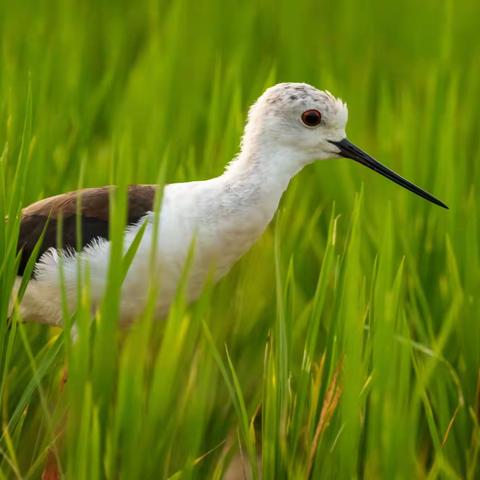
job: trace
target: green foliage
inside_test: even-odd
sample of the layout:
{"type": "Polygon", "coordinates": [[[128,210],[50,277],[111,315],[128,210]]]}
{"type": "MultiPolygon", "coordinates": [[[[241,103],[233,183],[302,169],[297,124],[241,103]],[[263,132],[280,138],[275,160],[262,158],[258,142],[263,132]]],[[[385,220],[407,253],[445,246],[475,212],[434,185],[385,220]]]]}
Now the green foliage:
{"type": "Polygon", "coordinates": [[[49,455],[56,457],[61,475],[77,479],[124,478],[222,478],[239,452],[251,478],[480,478],[480,267],[478,222],[480,93],[479,1],[312,1],[144,1],[2,0],[0,22],[0,211],[0,245],[0,393],[1,397],[0,478],[39,478],[49,455]],[[152,317],[155,284],[142,319],[126,334],[116,327],[121,282],[134,250],[121,258],[126,189],[118,188],[112,213],[112,257],[107,297],[92,319],[88,283],[79,290],[79,311],[65,313],[66,332],[20,323],[15,312],[11,329],[6,326],[16,267],[15,249],[20,207],[40,198],[82,186],[182,181],[216,176],[237,151],[248,105],[272,82],[305,81],[343,97],[350,106],[349,137],[372,155],[445,201],[451,210],[437,208],[349,160],[326,161],[307,168],[291,184],[274,224],[228,277],[188,308],[179,296],[167,319],[156,323],[152,317]],[[74,319],[78,327],[78,342],[72,342],[69,332],[74,319]],[[68,380],[62,393],[60,379],[68,364],[68,380]]]}

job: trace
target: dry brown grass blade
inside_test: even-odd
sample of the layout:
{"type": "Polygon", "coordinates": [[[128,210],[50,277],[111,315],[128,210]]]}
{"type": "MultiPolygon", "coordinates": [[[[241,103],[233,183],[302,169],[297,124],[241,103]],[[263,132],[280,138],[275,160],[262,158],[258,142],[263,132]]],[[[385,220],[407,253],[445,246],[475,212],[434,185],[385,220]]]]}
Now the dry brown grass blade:
{"type": "MultiPolygon", "coordinates": [[[[53,447],[49,449],[46,460],[44,469],[41,476],[41,480],[59,480],[61,476],[56,453],[53,447]]],[[[63,370],[60,382],[59,391],[60,389],[60,395],[64,394],[65,385],[68,379],[68,370],[66,366],[63,370]]],[[[58,428],[58,439],[61,441],[63,437],[66,423],[66,415],[61,422],[58,428]]]]}
{"type": "Polygon", "coordinates": [[[342,391],[342,387],[338,382],[338,378],[343,366],[343,361],[340,360],[335,370],[330,383],[327,389],[323,403],[322,408],[315,432],[310,451],[307,469],[307,478],[310,476],[313,465],[313,463],[321,435],[328,425],[339,403],[342,391]]]}
{"type": "Polygon", "coordinates": [[[461,407],[462,406],[458,405],[455,410],[450,420],[442,440],[441,447],[443,448],[445,445],[448,439],[449,434],[452,428],[459,411],[461,407]]]}

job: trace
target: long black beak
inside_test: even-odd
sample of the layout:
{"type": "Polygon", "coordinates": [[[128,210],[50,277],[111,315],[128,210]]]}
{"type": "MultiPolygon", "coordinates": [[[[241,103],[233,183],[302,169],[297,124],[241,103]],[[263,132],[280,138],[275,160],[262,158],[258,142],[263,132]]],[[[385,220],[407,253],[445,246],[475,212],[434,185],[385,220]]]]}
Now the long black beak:
{"type": "Polygon", "coordinates": [[[377,172],[396,183],[431,202],[444,208],[448,209],[448,206],[427,192],[402,177],[379,162],[374,159],[350,142],[348,139],[345,138],[340,141],[328,141],[339,148],[339,155],[356,161],[377,172]]]}

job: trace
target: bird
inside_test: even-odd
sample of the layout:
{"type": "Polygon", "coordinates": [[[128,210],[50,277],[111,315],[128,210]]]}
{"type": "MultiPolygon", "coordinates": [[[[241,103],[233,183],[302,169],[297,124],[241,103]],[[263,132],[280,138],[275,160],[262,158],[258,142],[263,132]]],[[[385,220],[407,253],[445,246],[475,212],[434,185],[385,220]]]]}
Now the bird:
{"type": "MultiPolygon", "coordinates": [[[[154,271],[160,287],[155,300],[155,317],[162,318],[167,314],[174,298],[193,243],[194,247],[185,285],[185,300],[191,302],[198,298],[207,280],[219,281],[250,248],[269,225],[292,178],[307,165],[327,158],[348,158],[363,165],[438,206],[448,208],[444,203],[379,162],[349,141],[345,131],[348,118],[347,104],[324,89],[320,90],[306,83],[279,83],[267,89],[250,108],[238,153],[219,176],[207,180],[168,184],[163,187],[158,219],[158,235],[155,235],[154,202],[160,186],[153,184],[130,185],[127,189],[127,216],[122,248],[127,250],[138,234],[140,229],[144,229],[136,251],[122,284],[119,309],[119,325],[130,325],[139,315],[145,306],[151,278],[151,250],[155,251],[154,271]]],[[[57,326],[63,326],[62,289],[63,287],[69,309],[75,310],[77,299],[78,265],[88,263],[92,308],[100,305],[106,289],[111,243],[109,236],[109,211],[113,186],[87,188],[43,199],[23,209],[21,214],[17,252],[20,258],[16,283],[17,289],[25,272],[28,261],[38,242],[37,255],[32,275],[18,306],[22,320],[57,326]],[[61,244],[56,245],[61,223],[61,244]]]]}

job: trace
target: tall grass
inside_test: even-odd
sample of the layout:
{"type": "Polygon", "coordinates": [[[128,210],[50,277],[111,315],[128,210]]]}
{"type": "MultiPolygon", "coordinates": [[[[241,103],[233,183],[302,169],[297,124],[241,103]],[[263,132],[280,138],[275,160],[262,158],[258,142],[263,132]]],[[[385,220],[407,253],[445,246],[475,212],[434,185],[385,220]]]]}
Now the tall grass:
{"type": "Polygon", "coordinates": [[[245,472],[253,478],[478,478],[480,474],[480,273],[478,212],[479,174],[480,79],[478,25],[480,10],[477,0],[384,2],[322,1],[142,1],[1,0],[0,25],[0,195],[0,235],[0,385],[1,399],[0,478],[39,478],[49,455],[55,457],[65,478],[222,478],[236,454],[243,455],[245,472]],[[330,90],[349,102],[349,137],[379,159],[447,202],[451,211],[441,210],[347,160],[325,161],[306,169],[292,183],[274,223],[253,249],[218,286],[210,288],[200,300],[187,308],[179,297],[166,320],[155,322],[148,306],[135,328],[122,334],[116,324],[122,269],[127,265],[120,248],[125,199],[121,188],[112,213],[112,265],[107,298],[92,320],[87,283],[79,292],[80,308],[73,319],[79,326],[78,342],[72,343],[69,335],[37,325],[5,324],[16,265],[15,253],[19,208],[39,198],[83,186],[200,179],[219,174],[237,150],[248,105],[269,85],[277,81],[305,81],[330,90]],[[62,393],[59,387],[64,365],[68,365],[68,380],[62,393]]]}

